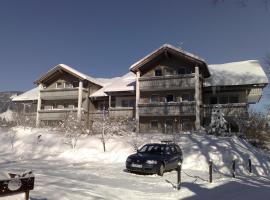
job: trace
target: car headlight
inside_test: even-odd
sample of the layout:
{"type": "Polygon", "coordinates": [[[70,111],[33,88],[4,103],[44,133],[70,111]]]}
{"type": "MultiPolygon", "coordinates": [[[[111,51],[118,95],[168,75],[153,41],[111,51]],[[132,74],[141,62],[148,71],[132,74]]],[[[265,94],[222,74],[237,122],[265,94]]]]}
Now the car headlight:
{"type": "Polygon", "coordinates": [[[149,164],[157,164],[157,161],[155,160],[147,160],[146,163],[149,164]]]}
{"type": "Polygon", "coordinates": [[[126,162],[131,162],[132,161],[131,158],[127,158],[126,162]]]}

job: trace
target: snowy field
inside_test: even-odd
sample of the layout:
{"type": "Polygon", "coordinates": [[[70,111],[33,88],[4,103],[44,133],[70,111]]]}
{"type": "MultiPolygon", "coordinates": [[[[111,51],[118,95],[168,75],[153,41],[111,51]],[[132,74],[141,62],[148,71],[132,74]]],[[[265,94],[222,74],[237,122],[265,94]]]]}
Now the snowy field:
{"type": "MultiPolygon", "coordinates": [[[[161,139],[170,139],[170,136],[144,134],[139,137],[131,136],[114,136],[107,141],[108,152],[103,153],[101,142],[98,136],[85,136],[79,140],[76,149],[71,149],[62,135],[53,131],[41,129],[30,129],[16,128],[11,131],[0,129],[0,172],[23,172],[29,170],[33,170],[36,177],[35,188],[30,194],[30,200],[53,200],[124,199],[217,199],[269,199],[270,193],[270,180],[269,176],[270,164],[268,157],[245,142],[236,138],[218,138],[210,136],[204,136],[185,134],[175,138],[183,150],[184,156],[182,179],[182,187],[179,192],[174,188],[176,183],[176,171],[165,173],[163,177],[155,175],[138,175],[125,172],[125,158],[134,151],[132,144],[136,141],[141,144],[148,142],[155,142],[161,139]],[[208,183],[208,159],[214,160],[214,174],[213,183],[208,183]],[[230,178],[230,167],[232,158],[237,158],[237,179],[230,178]],[[250,157],[254,164],[254,175],[248,175],[246,160],[250,157]],[[15,138],[13,150],[11,146],[11,138],[15,138]]],[[[4,196],[0,199],[24,199],[22,194],[8,198],[4,196]]]]}

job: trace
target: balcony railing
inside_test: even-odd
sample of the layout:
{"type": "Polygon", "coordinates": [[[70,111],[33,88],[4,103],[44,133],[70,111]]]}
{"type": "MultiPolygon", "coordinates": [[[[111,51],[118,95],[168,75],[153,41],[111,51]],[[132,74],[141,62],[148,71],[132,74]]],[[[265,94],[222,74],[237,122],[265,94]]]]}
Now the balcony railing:
{"type": "Polygon", "coordinates": [[[139,106],[139,115],[142,116],[194,116],[195,114],[195,103],[194,101],[192,102],[180,102],[160,103],[141,103],[137,106],[139,106]]]}
{"type": "MultiPolygon", "coordinates": [[[[46,100],[57,100],[74,99],[78,99],[78,88],[63,88],[61,89],[44,89],[40,91],[41,99],[46,100]]],[[[87,90],[85,89],[83,89],[83,98],[85,98],[87,94],[87,90]]]]}
{"type": "Polygon", "coordinates": [[[211,116],[214,109],[219,110],[226,116],[230,116],[229,117],[233,116],[237,117],[244,117],[248,115],[248,104],[244,103],[234,103],[230,104],[225,104],[209,105],[205,105],[203,106],[204,114],[205,117],[209,117],[211,116]]]}
{"type": "Polygon", "coordinates": [[[139,80],[140,86],[140,90],[145,91],[161,90],[165,90],[172,89],[170,90],[177,89],[191,89],[195,88],[195,81],[194,74],[189,74],[191,75],[182,75],[172,76],[152,77],[141,77],[139,80]]]}
{"type": "MultiPolygon", "coordinates": [[[[67,118],[69,114],[70,113],[75,114],[77,113],[77,109],[76,108],[74,109],[58,109],[44,110],[40,110],[39,112],[40,120],[46,120],[44,121],[48,120],[49,121],[54,120],[58,121],[67,119],[67,118]]],[[[82,118],[84,118],[85,113],[86,112],[82,111],[82,118]]]]}
{"type": "MultiPolygon", "coordinates": [[[[108,109],[110,110],[105,111],[105,115],[114,118],[134,118],[135,116],[135,108],[131,107],[116,107],[112,108],[108,109]]],[[[103,111],[97,110],[99,111],[91,112],[90,115],[94,118],[102,118],[103,116],[103,111]]]]}

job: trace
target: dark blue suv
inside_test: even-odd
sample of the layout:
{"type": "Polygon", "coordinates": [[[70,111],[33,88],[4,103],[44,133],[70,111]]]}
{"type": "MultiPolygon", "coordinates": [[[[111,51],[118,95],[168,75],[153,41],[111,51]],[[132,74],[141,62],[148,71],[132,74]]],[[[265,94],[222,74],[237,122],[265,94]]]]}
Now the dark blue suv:
{"type": "Polygon", "coordinates": [[[153,143],[144,145],[141,149],[138,150],[136,154],[133,154],[128,157],[126,161],[126,166],[127,170],[131,172],[152,173],[156,173],[161,176],[163,176],[163,172],[176,169],[179,162],[183,163],[183,157],[182,152],[180,148],[177,144],[173,143],[167,143],[169,142],[165,143],[153,143]]]}

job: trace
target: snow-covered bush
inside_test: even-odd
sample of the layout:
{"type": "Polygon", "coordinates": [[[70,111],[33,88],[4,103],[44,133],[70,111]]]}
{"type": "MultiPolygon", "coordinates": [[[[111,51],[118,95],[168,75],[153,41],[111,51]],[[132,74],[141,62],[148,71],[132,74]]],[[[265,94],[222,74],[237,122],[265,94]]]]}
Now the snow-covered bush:
{"type": "Polygon", "coordinates": [[[224,114],[221,109],[221,107],[220,105],[216,105],[215,108],[213,108],[211,115],[211,122],[209,126],[210,126],[210,133],[220,136],[224,136],[227,130],[227,126],[228,122],[226,120],[224,116],[224,114]]]}
{"type": "Polygon", "coordinates": [[[20,112],[13,112],[12,115],[12,122],[13,122],[15,126],[21,126],[25,128],[28,127],[35,127],[36,123],[35,125],[35,120],[32,120],[31,117],[28,116],[20,112]]]}

